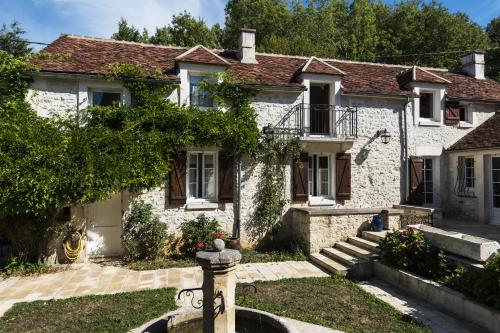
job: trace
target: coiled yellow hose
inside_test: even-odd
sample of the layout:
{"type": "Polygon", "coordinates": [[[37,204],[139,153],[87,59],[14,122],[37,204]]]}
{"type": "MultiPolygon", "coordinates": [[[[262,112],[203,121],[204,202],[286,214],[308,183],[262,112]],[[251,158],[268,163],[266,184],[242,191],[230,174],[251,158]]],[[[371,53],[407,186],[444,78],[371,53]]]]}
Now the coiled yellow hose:
{"type": "Polygon", "coordinates": [[[83,246],[83,238],[80,232],[76,231],[72,234],[72,235],[66,238],[63,244],[64,252],[67,259],[71,261],[75,261],[79,256],[82,250],[83,246]],[[75,241],[76,243],[76,248],[71,247],[75,241]],[[76,238],[76,241],[73,240],[76,238]]]}

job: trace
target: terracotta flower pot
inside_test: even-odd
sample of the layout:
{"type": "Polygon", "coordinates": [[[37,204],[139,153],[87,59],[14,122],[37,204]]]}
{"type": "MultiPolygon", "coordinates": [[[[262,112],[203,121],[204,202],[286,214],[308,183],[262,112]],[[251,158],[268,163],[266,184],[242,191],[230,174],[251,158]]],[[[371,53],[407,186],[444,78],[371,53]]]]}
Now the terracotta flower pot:
{"type": "Polygon", "coordinates": [[[234,237],[230,237],[227,242],[228,243],[228,247],[229,249],[238,250],[240,249],[240,242],[239,238],[234,237]]]}

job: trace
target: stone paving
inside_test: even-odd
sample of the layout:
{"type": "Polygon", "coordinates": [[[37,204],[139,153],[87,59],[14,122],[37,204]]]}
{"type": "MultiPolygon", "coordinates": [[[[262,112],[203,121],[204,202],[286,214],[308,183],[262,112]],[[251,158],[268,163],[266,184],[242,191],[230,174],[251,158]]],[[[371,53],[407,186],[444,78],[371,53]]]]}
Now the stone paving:
{"type": "Polygon", "coordinates": [[[390,285],[378,279],[373,279],[370,281],[359,284],[364,290],[372,294],[383,301],[389,304],[401,312],[414,318],[414,319],[430,328],[434,333],[488,333],[479,327],[463,320],[448,315],[436,309],[436,307],[425,301],[414,298],[410,296],[390,285]]]}
{"type": "MultiPolygon", "coordinates": [[[[96,264],[83,264],[74,269],[32,277],[14,277],[0,281],[0,316],[16,302],[43,300],[58,298],[64,298],[96,294],[109,294],[132,291],[168,287],[174,287],[179,290],[185,288],[201,287],[202,281],[202,272],[200,267],[173,268],[150,271],[133,271],[123,267],[103,266],[96,264]]],[[[287,261],[285,262],[241,264],[237,266],[236,273],[238,282],[250,282],[260,280],[274,280],[286,278],[321,277],[329,275],[308,261],[287,261]]]]}

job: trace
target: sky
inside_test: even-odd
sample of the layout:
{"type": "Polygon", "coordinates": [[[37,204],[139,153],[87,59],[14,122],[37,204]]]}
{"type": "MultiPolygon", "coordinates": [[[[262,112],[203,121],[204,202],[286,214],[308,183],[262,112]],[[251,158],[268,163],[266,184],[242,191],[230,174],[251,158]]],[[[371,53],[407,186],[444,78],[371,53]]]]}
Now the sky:
{"type": "MultiPolygon", "coordinates": [[[[135,26],[141,28],[146,27],[149,31],[154,32],[156,26],[163,26],[170,22],[172,15],[187,10],[194,16],[202,18],[207,24],[224,23],[224,8],[227,0],[0,0],[0,23],[9,23],[16,19],[27,32],[26,36],[30,41],[43,42],[50,42],[63,33],[109,38],[117,29],[117,23],[121,16],[135,26]]],[[[500,15],[500,0],[440,0],[452,12],[461,11],[467,13],[473,20],[482,26],[486,26],[491,19],[500,15]]],[[[384,0],[384,2],[392,4],[396,0],[384,0]]]]}

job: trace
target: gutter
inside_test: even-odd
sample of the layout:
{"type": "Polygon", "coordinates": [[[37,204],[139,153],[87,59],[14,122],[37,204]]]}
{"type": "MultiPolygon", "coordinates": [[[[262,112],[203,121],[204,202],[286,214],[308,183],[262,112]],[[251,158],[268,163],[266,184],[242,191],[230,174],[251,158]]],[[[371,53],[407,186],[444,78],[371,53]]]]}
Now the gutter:
{"type": "MultiPolygon", "coordinates": [[[[95,79],[110,80],[109,77],[104,74],[79,73],[66,72],[33,71],[28,73],[31,75],[36,76],[54,78],[74,78],[95,79]]],[[[167,83],[173,83],[180,84],[180,80],[165,79],[145,78],[132,78],[129,80],[140,81],[150,82],[167,83]]]]}
{"type": "Polygon", "coordinates": [[[497,147],[480,147],[476,148],[460,149],[454,149],[452,150],[448,149],[444,150],[446,154],[447,153],[464,152],[474,151],[493,150],[500,150],[500,146],[495,146],[497,147]]]}
{"type": "Polygon", "coordinates": [[[390,94],[377,93],[367,92],[355,92],[351,93],[347,92],[342,92],[341,95],[344,96],[365,97],[371,97],[399,99],[406,100],[409,98],[413,97],[417,97],[417,95],[413,94],[414,93],[408,95],[390,94]]]}
{"type": "Polygon", "coordinates": [[[245,88],[261,90],[277,91],[294,92],[302,92],[307,90],[307,88],[302,86],[303,87],[291,87],[275,85],[250,84],[234,84],[234,86],[245,88]]]}
{"type": "Polygon", "coordinates": [[[480,99],[468,98],[452,97],[448,97],[447,95],[446,100],[449,101],[455,101],[459,102],[460,101],[464,102],[479,103],[487,104],[500,105],[500,100],[494,100],[480,99]]]}

